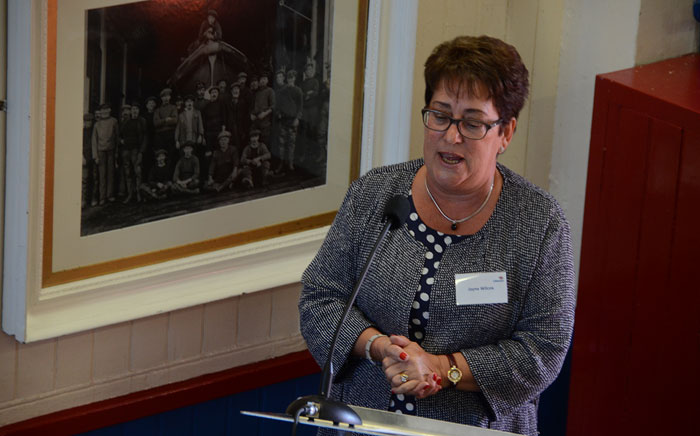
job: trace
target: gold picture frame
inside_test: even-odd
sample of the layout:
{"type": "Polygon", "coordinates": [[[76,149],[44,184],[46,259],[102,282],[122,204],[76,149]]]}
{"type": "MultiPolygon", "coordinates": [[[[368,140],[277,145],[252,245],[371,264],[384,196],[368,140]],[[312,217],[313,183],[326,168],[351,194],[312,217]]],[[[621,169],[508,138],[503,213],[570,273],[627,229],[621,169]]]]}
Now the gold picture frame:
{"type": "Polygon", "coordinates": [[[327,2],[333,18],[329,114],[327,178],[323,185],[298,190],[88,236],[80,236],[79,165],[76,158],[83,107],[72,100],[84,90],[84,73],[86,14],[88,9],[131,3],[127,0],[35,0],[29,16],[31,37],[29,58],[32,74],[27,79],[32,86],[30,146],[27,173],[33,175],[28,190],[28,214],[9,218],[23,222],[26,230],[26,269],[10,272],[5,281],[3,304],[3,329],[25,343],[267,288],[298,280],[323,238],[350,181],[358,175],[362,118],[361,113],[368,0],[327,2]]]}

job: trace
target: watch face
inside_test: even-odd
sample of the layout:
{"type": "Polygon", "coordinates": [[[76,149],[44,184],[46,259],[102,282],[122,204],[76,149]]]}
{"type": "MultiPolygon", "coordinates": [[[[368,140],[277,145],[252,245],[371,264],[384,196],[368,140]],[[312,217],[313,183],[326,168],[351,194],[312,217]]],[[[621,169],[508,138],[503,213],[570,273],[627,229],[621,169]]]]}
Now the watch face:
{"type": "Polygon", "coordinates": [[[457,368],[451,368],[448,372],[448,376],[449,380],[455,383],[461,380],[462,375],[461,371],[457,368]]]}

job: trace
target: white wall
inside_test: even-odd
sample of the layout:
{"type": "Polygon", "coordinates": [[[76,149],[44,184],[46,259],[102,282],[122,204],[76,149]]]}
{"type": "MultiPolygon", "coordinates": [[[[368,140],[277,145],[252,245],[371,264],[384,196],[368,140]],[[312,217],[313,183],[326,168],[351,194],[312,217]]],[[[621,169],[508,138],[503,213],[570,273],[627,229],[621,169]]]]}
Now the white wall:
{"type": "Polygon", "coordinates": [[[305,344],[299,332],[299,316],[296,308],[301,287],[298,283],[226,299],[171,312],[28,344],[19,343],[10,336],[0,331],[0,426],[61,410],[143,390],[304,350],[305,344]]]}
{"type": "Polygon", "coordinates": [[[410,130],[405,127],[411,122],[411,92],[405,92],[413,87],[412,73],[416,38],[416,24],[418,13],[418,0],[371,0],[367,36],[368,40],[366,59],[362,135],[362,152],[361,175],[373,167],[406,161],[409,157],[410,130]]]}
{"type": "Polygon", "coordinates": [[[578,272],[589,146],[595,75],[634,66],[640,5],[640,0],[618,0],[613,2],[605,0],[566,0],[563,14],[561,46],[552,157],[549,185],[550,191],[560,202],[571,224],[576,266],[578,272]]]}
{"type": "MultiPolygon", "coordinates": [[[[6,71],[7,49],[6,35],[0,31],[0,100],[6,100],[6,71]]],[[[2,187],[5,176],[5,155],[6,113],[0,110],[0,187],[2,187]]],[[[4,191],[0,188],[0,229],[4,229],[4,191]]],[[[0,0],[0,23],[6,22],[7,18],[7,0],[0,0]]],[[[3,245],[3,234],[0,234],[0,283],[2,283],[3,277],[2,267],[3,263],[3,251],[1,248],[3,245]]]]}
{"type": "Polygon", "coordinates": [[[698,41],[700,37],[700,27],[692,14],[692,8],[693,0],[641,0],[635,63],[639,65],[675,57],[689,53],[698,51],[698,41]]]}

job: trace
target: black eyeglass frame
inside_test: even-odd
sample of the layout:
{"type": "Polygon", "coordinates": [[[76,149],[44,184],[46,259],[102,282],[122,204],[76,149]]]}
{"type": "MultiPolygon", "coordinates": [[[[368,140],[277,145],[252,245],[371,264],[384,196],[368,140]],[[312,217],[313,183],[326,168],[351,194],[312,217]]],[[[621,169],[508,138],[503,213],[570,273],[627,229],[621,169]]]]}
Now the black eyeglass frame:
{"type": "Polygon", "coordinates": [[[492,128],[502,123],[504,119],[500,118],[492,123],[489,123],[476,119],[471,118],[459,119],[452,118],[444,112],[428,108],[423,108],[421,111],[423,123],[425,127],[433,131],[443,132],[448,131],[452,124],[455,124],[459,133],[465,138],[473,140],[480,140],[484,138],[492,128]],[[468,121],[481,124],[485,126],[486,130],[483,136],[477,138],[466,135],[461,131],[460,124],[463,121],[468,121]],[[427,126],[427,114],[430,113],[438,114],[450,120],[450,123],[443,129],[437,129],[427,126]]]}

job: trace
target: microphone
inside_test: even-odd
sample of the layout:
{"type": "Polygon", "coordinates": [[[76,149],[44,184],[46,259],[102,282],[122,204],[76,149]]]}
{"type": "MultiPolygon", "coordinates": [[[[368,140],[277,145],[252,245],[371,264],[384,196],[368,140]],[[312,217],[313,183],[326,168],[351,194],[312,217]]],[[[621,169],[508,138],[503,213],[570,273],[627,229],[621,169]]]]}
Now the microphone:
{"type": "Polygon", "coordinates": [[[394,195],[385,206],[383,217],[385,222],[380,235],[375,244],[346,304],[344,312],[338,322],[323,370],[319,394],[306,396],[298,398],[288,406],[286,413],[295,418],[295,426],[299,416],[305,416],[311,419],[319,419],[331,421],[336,425],[340,423],[348,424],[351,428],[357,425],[362,425],[362,421],[355,411],[347,405],[329,398],[333,381],[334,374],[332,360],[334,354],[339,333],[353,305],[370,266],[373,262],[376,250],[391,229],[399,228],[404,224],[410,208],[407,198],[401,195],[394,195]]]}
{"type": "MultiPolygon", "coordinates": [[[[410,205],[406,197],[399,195],[394,195],[387,203],[384,210],[384,218],[391,221],[391,230],[401,227],[404,224],[408,215],[410,209],[410,205]]],[[[382,234],[379,240],[383,238],[382,234]]]]}

